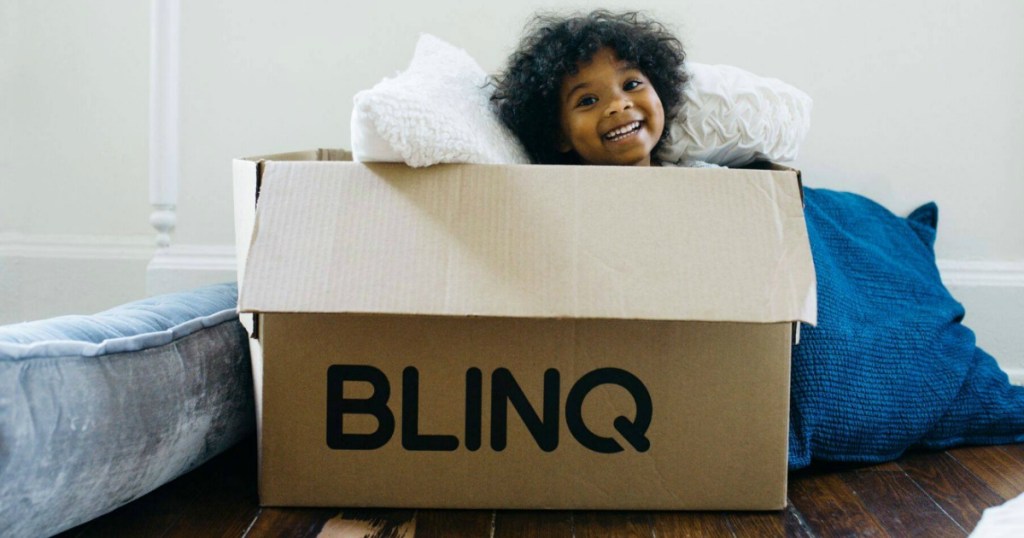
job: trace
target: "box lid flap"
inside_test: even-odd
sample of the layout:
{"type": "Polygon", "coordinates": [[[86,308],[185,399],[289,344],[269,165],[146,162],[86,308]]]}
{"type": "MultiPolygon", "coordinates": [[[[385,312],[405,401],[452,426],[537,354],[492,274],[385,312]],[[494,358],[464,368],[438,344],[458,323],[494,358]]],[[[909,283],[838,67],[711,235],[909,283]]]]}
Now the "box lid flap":
{"type": "Polygon", "coordinates": [[[267,161],[264,166],[256,218],[239,302],[243,312],[325,312],[486,316],[605,318],[769,322],[793,321],[816,322],[815,276],[803,215],[799,182],[794,172],[756,170],[571,166],[444,165],[415,169],[399,164],[267,161]]]}

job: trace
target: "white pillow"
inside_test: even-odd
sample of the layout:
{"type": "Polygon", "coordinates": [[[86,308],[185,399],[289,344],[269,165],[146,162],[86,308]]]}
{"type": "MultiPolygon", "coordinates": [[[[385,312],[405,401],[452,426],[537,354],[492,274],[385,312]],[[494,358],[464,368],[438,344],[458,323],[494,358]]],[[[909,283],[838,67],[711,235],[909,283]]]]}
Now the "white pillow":
{"type": "MultiPolygon", "coordinates": [[[[426,33],[419,38],[409,69],[355,95],[351,124],[353,158],[357,161],[403,162],[415,167],[444,163],[477,163],[514,164],[530,162],[520,142],[500,121],[489,104],[490,90],[486,85],[487,73],[464,51],[426,33]]],[[[781,162],[794,160],[809,129],[812,100],[803,92],[779,80],[760,77],[738,68],[724,65],[713,66],[687,62],[691,82],[684,88],[684,109],[669,126],[670,137],[657,156],[665,163],[684,165],[697,161],[727,166],[740,166],[759,159],[781,162]]]]}
{"type": "Polygon", "coordinates": [[[358,161],[376,161],[405,162],[414,168],[441,163],[486,163],[505,164],[528,163],[529,159],[522,146],[492,110],[489,98],[492,91],[486,86],[487,73],[465,52],[427,33],[419,38],[410,67],[395,77],[383,80],[371,89],[356,93],[351,123],[353,158],[358,161]]]}
{"type": "Polygon", "coordinates": [[[670,138],[657,155],[663,161],[677,163],[701,161],[727,166],[741,166],[758,159],[782,162],[794,160],[809,130],[813,101],[806,93],[777,79],[760,77],[739,68],[725,65],[709,65],[687,62],[686,67],[690,75],[690,82],[684,89],[684,109],[669,126],[670,138]]]}

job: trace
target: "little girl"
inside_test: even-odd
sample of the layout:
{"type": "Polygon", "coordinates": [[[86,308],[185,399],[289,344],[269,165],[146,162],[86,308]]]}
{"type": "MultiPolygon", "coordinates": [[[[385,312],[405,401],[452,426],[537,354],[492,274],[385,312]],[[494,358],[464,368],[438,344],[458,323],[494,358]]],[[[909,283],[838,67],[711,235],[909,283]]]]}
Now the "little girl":
{"type": "Polygon", "coordinates": [[[682,70],[685,54],[681,43],[660,24],[635,13],[615,14],[605,11],[596,11],[586,15],[568,18],[536,17],[516,52],[510,58],[507,70],[495,79],[496,89],[492,99],[498,106],[499,116],[524,145],[532,160],[541,164],[649,165],[668,135],[665,125],[679,113],[687,74],[682,70]]]}

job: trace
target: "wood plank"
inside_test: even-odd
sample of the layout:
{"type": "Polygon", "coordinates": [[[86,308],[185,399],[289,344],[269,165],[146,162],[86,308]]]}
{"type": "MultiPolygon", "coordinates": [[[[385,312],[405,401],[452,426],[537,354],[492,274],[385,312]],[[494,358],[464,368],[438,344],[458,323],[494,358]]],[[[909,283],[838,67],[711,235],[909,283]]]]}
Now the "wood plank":
{"type": "Polygon", "coordinates": [[[792,506],[788,506],[785,510],[777,512],[733,512],[728,514],[728,521],[735,534],[740,537],[751,536],[768,538],[773,537],[795,537],[808,538],[813,536],[801,519],[797,511],[792,506]]]}
{"type": "Polygon", "coordinates": [[[416,533],[416,514],[415,510],[347,509],[345,511],[326,521],[317,536],[321,538],[412,538],[416,533]]]}
{"type": "Polygon", "coordinates": [[[809,530],[812,534],[824,536],[887,536],[886,531],[836,472],[802,471],[790,474],[789,489],[789,497],[794,507],[801,515],[809,530]]]}
{"type": "Polygon", "coordinates": [[[326,522],[339,514],[339,509],[307,508],[262,508],[253,524],[242,536],[252,538],[288,536],[292,538],[313,538],[319,535],[326,522]]]}
{"type": "Polygon", "coordinates": [[[903,472],[902,468],[899,466],[898,462],[892,461],[893,462],[888,462],[866,465],[868,466],[857,466],[856,468],[848,470],[854,470],[858,472],[903,472]]]}
{"type": "Polygon", "coordinates": [[[954,458],[989,487],[993,491],[1005,500],[1011,499],[1019,495],[1024,489],[1024,466],[1016,456],[998,447],[975,446],[951,449],[947,453],[954,458]]]}
{"type": "Polygon", "coordinates": [[[1019,462],[1024,463],[1024,443],[1019,444],[999,445],[998,449],[999,448],[1018,460],[1019,462]]]}
{"type": "Polygon", "coordinates": [[[722,512],[651,512],[651,519],[652,528],[656,537],[691,537],[695,538],[706,537],[731,537],[736,535],[729,523],[728,517],[722,512]]]}
{"type": "Polygon", "coordinates": [[[1001,504],[1004,500],[983,482],[951,456],[943,452],[934,453],[922,452],[906,454],[899,462],[904,471],[955,521],[964,529],[971,530],[976,526],[985,508],[1001,504]]]}
{"type": "Polygon", "coordinates": [[[881,525],[893,536],[925,536],[937,538],[966,536],[967,532],[932,500],[901,468],[898,472],[879,471],[853,472],[839,473],[842,479],[881,525]]]}
{"type": "Polygon", "coordinates": [[[500,510],[495,513],[494,531],[493,538],[513,537],[560,538],[573,536],[573,520],[572,513],[567,511],[510,511],[500,510]]]}
{"type": "Polygon", "coordinates": [[[573,530],[576,538],[605,538],[611,536],[619,538],[653,538],[650,517],[647,512],[625,511],[575,511],[573,515],[573,530]]]}
{"type": "Polygon", "coordinates": [[[419,510],[416,514],[416,538],[474,538],[487,537],[491,536],[495,515],[493,510],[419,510]]]}

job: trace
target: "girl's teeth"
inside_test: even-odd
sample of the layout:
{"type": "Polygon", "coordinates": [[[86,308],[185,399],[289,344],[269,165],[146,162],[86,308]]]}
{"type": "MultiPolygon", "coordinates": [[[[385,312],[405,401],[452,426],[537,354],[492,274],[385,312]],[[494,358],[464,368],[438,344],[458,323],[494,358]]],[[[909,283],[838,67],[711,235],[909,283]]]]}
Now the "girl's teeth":
{"type": "Polygon", "coordinates": [[[607,134],[606,138],[613,140],[631,132],[635,130],[639,127],[639,122],[634,122],[628,125],[627,125],[607,134]]]}

